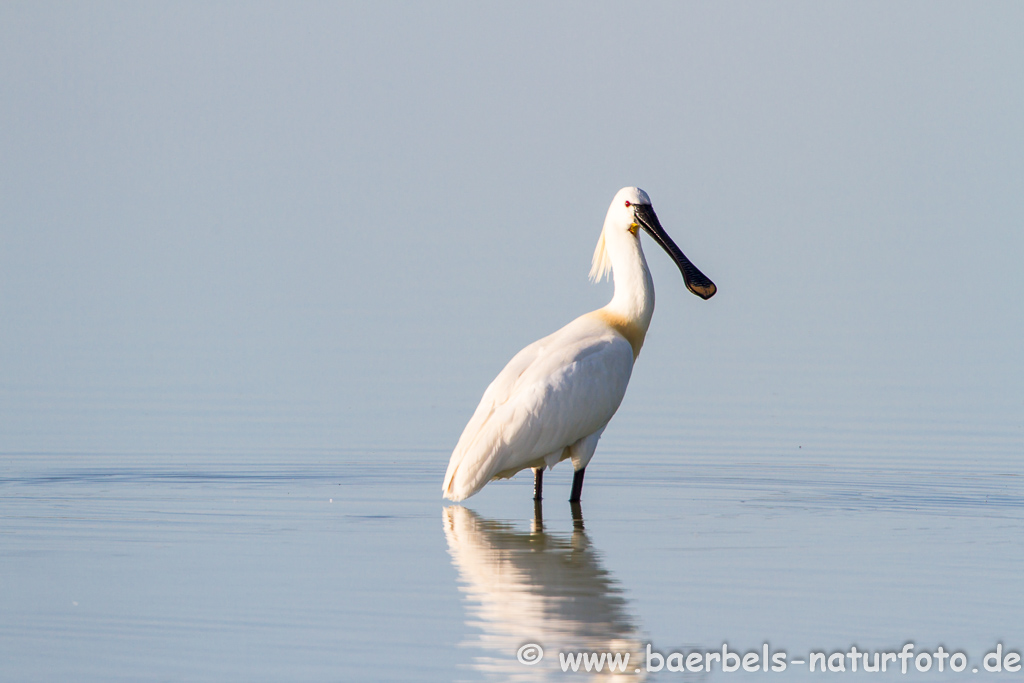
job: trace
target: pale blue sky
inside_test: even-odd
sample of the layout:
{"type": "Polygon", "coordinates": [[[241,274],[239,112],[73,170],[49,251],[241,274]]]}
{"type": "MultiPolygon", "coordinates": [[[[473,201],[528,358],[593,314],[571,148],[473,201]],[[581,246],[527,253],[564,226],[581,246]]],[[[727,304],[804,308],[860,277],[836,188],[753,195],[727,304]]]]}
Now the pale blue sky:
{"type": "Polygon", "coordinates": [[[486,384],[518,348],[608,299],[610,288],[585,279],[604,213],[615,190],[635,183],[649,192],[666,229],[720,290],[709,303],[687,294],[672,263],[649,240],[645,245],[658,290],[658,310],[624,410],[635,393],[676,404],[755,402],[792,391],[810,403],[898,410],[901,390],[934,397],[940,415],[974,410],[1019,426],[1024,410],[1022,263],[1024,251],[1024,6],[1012,3],[609,3],[517,4],[7,3],[0,5],[0,371],[0,449],[110,449],[375,445],[450,448],[486,384]]]}

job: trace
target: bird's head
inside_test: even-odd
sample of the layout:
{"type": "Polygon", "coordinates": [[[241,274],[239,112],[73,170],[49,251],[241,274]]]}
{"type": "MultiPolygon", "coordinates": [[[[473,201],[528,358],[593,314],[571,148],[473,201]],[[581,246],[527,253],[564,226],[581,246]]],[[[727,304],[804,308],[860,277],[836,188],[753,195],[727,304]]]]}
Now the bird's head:
{"type": "Polygon", "coordinates": [[[622,189],[615,195],[606,217],[606,225],[620,232],[624,230],[636,236],[640,227],[636,220],[636,211],[638,206],[645,206],[649,209],[651,205],[650,199],[646,192],[641,189],[633,187],[627,187],[622,189]]]}
{"type": "Polygon", "coordinates": [[[606,216],[604,229],[596,250],[590,275],[592,279],[599,280],[611,271],[611,261],[607,247],[607,240],[620,241],[627,233],[634,239],[639,239],[639,228],[643,229],[670,255],[680,269],[687,287],[692,293],[704,299],[709,299],[718,291],[713,282],[694,266],[663,229],[646,192],[636,187],[625,187],[618,191],[613,199],[606,216]]]}

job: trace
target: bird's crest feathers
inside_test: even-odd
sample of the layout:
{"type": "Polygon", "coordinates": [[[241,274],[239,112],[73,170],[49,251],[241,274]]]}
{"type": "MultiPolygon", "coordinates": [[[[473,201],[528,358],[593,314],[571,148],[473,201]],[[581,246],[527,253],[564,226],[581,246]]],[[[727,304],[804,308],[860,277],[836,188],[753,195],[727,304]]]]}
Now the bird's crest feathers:
{"type": "Polygon", "coordinates": [[[589,275],[591,281],[595,282],[599,282],[611,273],[612,263],[606,248],[604,229],[602,232],[598,242],[593,256],[592,265],[589,275]]]}

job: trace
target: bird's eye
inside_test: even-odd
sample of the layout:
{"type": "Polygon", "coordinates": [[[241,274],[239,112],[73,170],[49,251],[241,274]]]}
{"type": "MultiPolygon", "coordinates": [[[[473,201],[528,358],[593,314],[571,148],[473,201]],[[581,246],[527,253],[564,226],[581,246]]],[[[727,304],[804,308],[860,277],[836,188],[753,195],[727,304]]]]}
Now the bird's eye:
{"type": "Polygon", "coordinates": [[[625,206],[628,207],[630,207],[631,206],[631,202],[628,200],[625,201],[625,206]]]}

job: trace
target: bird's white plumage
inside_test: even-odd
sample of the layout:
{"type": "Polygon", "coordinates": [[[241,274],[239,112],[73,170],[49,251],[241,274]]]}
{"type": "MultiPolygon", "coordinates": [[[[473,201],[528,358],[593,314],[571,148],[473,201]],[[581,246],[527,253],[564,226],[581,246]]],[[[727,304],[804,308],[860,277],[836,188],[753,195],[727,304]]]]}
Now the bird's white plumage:
{"type": "Polygon", "coordinates": [[[587,313],[555,333],[531,344],[519,352],[488,387],[453,452],[445,479],[444,493],[452,500],[461,500],[477,491],[493,478],[503,478],[529,467],[549,467],[566,458],[573,457],[575,470],[585,467],[596,447],[596,437],[615,413],[625,394],[634,359],[631,344],[597,316],[587,313]]]}
{"type": "Polygon", "coordinates": [[[568,457],[577,471],[587,466],[603,431],[624,397],[634,362],[649,325],[654,306],[653,284],[642,252],[631,205],[651,203],[645,192],[636,188],[624,188],[617,193],[609,209],[595,255],[592,276],[600,276],[612,270],[616,289],[612,301],[602,309],[583,315],[551,335],[534,342],[515,355],[487,389],[452,454],[443,485],[444,496],[458,502],[474,494],[492,479],[510,477],[522,469],[549,467],[568,457]]]}

